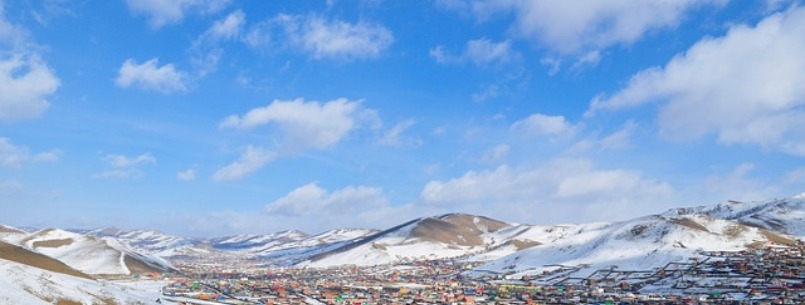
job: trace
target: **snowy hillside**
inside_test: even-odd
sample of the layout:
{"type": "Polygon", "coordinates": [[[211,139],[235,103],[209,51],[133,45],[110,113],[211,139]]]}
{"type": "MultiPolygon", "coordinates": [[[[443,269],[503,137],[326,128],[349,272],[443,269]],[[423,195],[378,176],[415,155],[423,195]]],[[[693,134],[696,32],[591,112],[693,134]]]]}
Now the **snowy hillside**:
{"type": "Polygon", "coordinates": [[[1,225],[0,226],[0,240],[8,241],[12,241],[17,240],[21,238],[28,233],[24,231],[24,230],[9,226],[1,225]]]}
{"type": "Polygon", "coordinates": [[[386,264],[411,259],[431,259],[461,256],[491,248],[500,247],[519,231],[511,229],[514,225],[484,217],[462,214],[447,214],[442,216],[417,219],[375,234],[313,257],[300,265],[315,267],[323,267],[347,264],[370,265],[386,264]]]}
{"type": "Polygon", "coordinates": [[[226,251],[240,251],[251,252],[268,250],[291,243],[303,240],[310,236],[304,232],[293,230],[283,231],[271,234],[254,234],[238,235],[212,239],[208,241],[214,248],[226,251]]]}
{"type": "Polygon", "coordinates": [[[135,249],[142,250],[152,253],[163,251],[167,249],[177,248],[183,246],[197,244],[198,240],[166,234],[153,230],[136,230],[126,231],[114,228],[104,228],[88,232],[88,235],[100,237],[113,237],[122,242],[135,249]]]}
{"type": "Polygon", "coordinates": [[[716,219],[705,215],[669,216],[654,215],[628,221],[609,224],[604,223],[584,225],[578,225],[550,243],[524,250],[496,260],[491,261],[476,269],[481,272],[490,271],[494,272],[520,275],[537,274],[554,269],[556,265],[573,266],[583,266],[574,276],[584,276],[595,270],[615,266],[622,270],[650,270],[664,265],[669,262],[684,261],[692,257],[699,257],[698,251],[738,251],[771,240],[791,243],[795,241],[783,236],[761,229],[726,220],[716,219]]]}
{"type": "Polygon", "coordinates": [[[707,215],[716,218],[736,221],[749,225],[763,228],[774,231],[805,238],[805,193],[790,198],[766,201],[752,202],[745,203],[743,202],[731,201],[711,206],[703,206],[691,208],[681,208],[668,211],[663,215],[707,215]]]}
{"type": "Polygon", "coordinates": [[[131,294],[125,289],[112,284],[103,283],[90,279],[82,278],[37,268],[23,264],[5,260],[0,260],[0,304],[18,304],[37,305],[60,304],[107,304],[111,305],[118,304],[152,304],[153,299],[140,297],[131,294]]]}
{"type": "Polygon", "coordinates": [[[162,260],[139,254],[112,239],[103,239],[57,229],[45,229],[27,235],[15,242],[24,247],[57,259],[78,270],[91,275],[125,275],[135,273],[160,271],[167,267],[167,263],[162,260]]]}

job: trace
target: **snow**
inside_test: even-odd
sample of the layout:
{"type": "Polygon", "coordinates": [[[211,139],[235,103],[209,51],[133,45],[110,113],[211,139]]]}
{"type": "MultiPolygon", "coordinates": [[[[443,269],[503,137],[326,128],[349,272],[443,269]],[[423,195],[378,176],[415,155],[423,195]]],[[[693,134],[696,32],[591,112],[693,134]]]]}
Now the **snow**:
{"type": "Polygon", "coordinates": [[[78,234],[57,229],[49,229],[36,232],[25,238],[25,242],[23,246],[59,260],[76,269],[88,274],[129,274],[129,271],[123,263],[123,253],[113,248],[102,240],[88,237],[78,234]],[[69,244],[56,247],[42,246],[34,247],[39,242],[55,241],[55,240],[71,240],[69,244]]]}
{"type": "Polygon", "coordinates": [[[610,224],[580,225],[566,235],[548,244],[515,253],[480,266],[477,270],[511,273],[515,275],[537,274],[547,271],[548,265],[582,266],[575,276],[585,276],[597,270],[615,266],[622,270],[649,270],[663,266],[670,262],[684,261],[692,257],[701,257],[698,251],[737,251],[745,249],[749,244],[758,241],[765,241],[766,237],[757,228],[745,227],[737,234],[726,234],[730,229],[741,225],[731,221],[716,219],[706,216],[696,215],[679,217],[648,216],[629,221],[610,224]]]}
{"type": "Polygon", "coordinates": [[[129,288],[118,286],[113,283],[90,280],[52,272],[5,260],[0,260],[0,304],[22,304],[37,305],[52,304],[51,300],[57,300],[61,299],[74,301],[83,304],[105,304],[104,300],[110,300],[120,304],[151,304],[151,301],[155,300],[158,294],[143,292],[135,293],[129,288]]]}
{"type": "Polygon", "coordinates": [[[137,253],[114,239],[93,237],[57,229],[45,229],[30,234],[21,238],[17,241],[20,245],[63,262],[73,268],[91,275],[126,275],[131,273],[124,260],[127,255],[158,266],[171,267],[169,263],[164,260],[137,253]],[[55,241],[65,242],[57,246],[53,245],[43,245],[41,244],[55,241]]]}

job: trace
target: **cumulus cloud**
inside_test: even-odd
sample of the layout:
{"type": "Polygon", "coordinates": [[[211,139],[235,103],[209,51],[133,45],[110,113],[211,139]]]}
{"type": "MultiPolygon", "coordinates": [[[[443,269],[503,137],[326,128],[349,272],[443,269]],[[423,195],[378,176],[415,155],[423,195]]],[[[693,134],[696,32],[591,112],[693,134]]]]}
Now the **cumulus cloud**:
{"type": "Polygon", "coordinates": [[[552,116],[536,113],[524,119],[514,122],[511,126],[512,131],[533,135],[560,137],[565,137],[572,136],[581,127],[570,123],[566,120],[564,116],[552,116]]]}
{"type": "Polygon", "coordinates": [[[232,115],[223,120],[220,124],[221,128],[251,129],[268,124],[272,124],[279,128],[285,138],[286,144],[290,150],[307,149],[325,149],[333,146],[339,142],[354,129],[365,113],[361,108],[359,101],[352,101],[342,98],[323,103],[315,101],[306,101],[300,98],[293,100],[276,100],[267,106],[253,109],[241,116],[232,115]]]}
{"type": "Polygon", "coordinates": [[[165,94],[176,92],[187,91],[189,81],[187,73],[177,70],[173,64],[167,64],[162,66],[158,66],[158,58],[153,58],[141,64],[132,59],[127,59],[122,65],[118,72],[118,76],[116,80],[116,85],[122,88],[136,87],[147,90],[156,91],[165,94]]]}
{"type": "Polygon", "coordinates": [[[246,37],[246,42],[254,47],[273,47],[279,42],[287,43],[287,47],[299,50],[310,55],[313,59],[343,59],[347,60],[379,57],[395,41],[392,32],[382,25],[364,22],[351,23],[335,19],[329,19],[316,15],[280,15],[274,18],[252,27],[246,37]]]}
{"type": "Polygon", "coordinates": [[[715,133],[720,143],[732,143],[755,144],[767,149],[776,150],[798,155],[805,155],[805,132],[800,125],[805,119],[805,86],[805,53],[799,51],[805,49],[805,8],[797,7],[767,17],[755,26],[736,25],[731,28],[724,37],[702,39],[684,53],[676,56],[663,67],[655,67],[644,70],[634,75],[626,87],[610,96],[601,95],[593,99],[587,115],[593,115],[601,111],[631,108],[653,102],[661,104],[658,119],[661,135],[677,139],[692,139],[715,133]]]}
{"type": "Polygon", "coordinates": [[[430,50],[429,54],[437,63],[444,64],[471,62],[478,66],[486,66],[494,64],[508,63],[520,57],[519,52],[513,50],[509,40],[501,42],[494,42],[486,38],[474,40],[468,41],[462,53],[458,55],[452,55],[446,50],[444,46],[438,46],[430,50]]]}
{"type": "Polygon", "coordinates": [[[49,108],[50,104],[47,99],[57,90],[60,85],[59,79],[40,56],[38,51],[40,47],[28,40],[27,30],[21,26],[12,23],[5,18],[4,4],[0,0],[0,121],[9,122],[35,118],[39,116],[49,108]]]}
{"type": "Polygon", "coordinates": [[[213,179],[216,181],[221,181],[236,180],[242,178],[251,173],[263,167],[272,161],[277,157],[276,153],[260,147],[248,146],[241,152],[239,159],[228,165],[220,169],[214,174],[213,179]]]}
{"type": "Polygon", "coordinates": [[[311,183],[294,190],[282,197],[267,205],[265,209],[267,213],[274,215],[279,215],[297,217],[297,216],[350,215],[364,211],[384,207],[388,201],[380,188],[361,186],[349,186],[332,192],[328,192],[315,183],[311,183]]]}
{"type": "Polygon", "coordinates": [[[144,153],[136,156],[128,156],[120,154],[109,154],[103,157],[103,160],[107,165],[109,169],[92,175],[93,178],[116,179],[140,178],[143,174],[141,167],[145,165],[155,164],[157,160],[151,153],[144,153]]]}
{"type": "Polygon", "coordinates": [[[597,1],[575,0],[563,1],[481,0],[438,0],[437,4],[445,8],[471,14],[484,21],[495,15],[513,15],[514,19],[511,26],[511,32],[520,37],[531,40],[556,51],[567,54],[575,54],[619,44],[628,44],[636,41],[652,30],[674,27],[685,17],[685,13],[693,8],[707,4],[721,5],[728,0],[684,0],[662,1],[620,0],[601,0],[597,1]]]}
{"type": "Polygon", "coordinates": [[[38,56],[28,53],[12,53],[9,57],[0,52],[0,100],[0,121],[14,121],[38,117],[49,108],[48,96],[52,95],[60,85],[60,81],[53,72],[38,56]]]}
{"type": "Polygon", "coordinates": [[[508,166],[501,166],[493,170],[470,171],[459,177],[443,181],[436,180],[428,182],[421,191],[420,199],[423,204],[463,209],[516,221],[535,222],[581,221],[621,219],[646,213],[655,212],[670,203],[667,197],[675,192],[669,184],[645,178],[637,171],[618,169],[597,169],[590,160],[555,160],[541,167],[533,168],[512,168],[508,166]],[[507,207],[506,212],[498,208],[503,206],[507,207]],[[618,216],[612,213],[623,213],[618,216]]]}
{"type": "Polygon", "coordinates": [[[146,15],[150,20],[150,26],[155,29],[159,28],[165,25],[179,22],[189,13],[207,14],[217,12],[223,9],[229,5],[230,0],[172,0],[168,1],[160,0],[125,0],[130,11],[136,14],[146,15]]]}
{"type": "Polygon", "coordinates": [[[34,162],[38,163],[45,162],[54,162],[58,160],[59,156],[59,151],[54,150],[36,153],[32,153],[27,147],[13,144],[10,139],[0,137],[0,167],[13,168],[17,168],[28,162],[34,162]]]}

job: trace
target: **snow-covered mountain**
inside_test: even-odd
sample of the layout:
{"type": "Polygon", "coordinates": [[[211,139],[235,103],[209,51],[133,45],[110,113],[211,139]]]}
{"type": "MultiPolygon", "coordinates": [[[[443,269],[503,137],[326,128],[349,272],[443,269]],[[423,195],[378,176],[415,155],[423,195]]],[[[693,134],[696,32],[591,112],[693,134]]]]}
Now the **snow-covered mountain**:
{"type": "MultiPolygon", "coordinates": [[[[301,265],[313,267],[323,267],[346,264],[369,265],[387,264],[409,259],[433,259],[466,255],[491,249],[504,247],[507,243],[511,244],[513,237],[528,231],[527,227],[499,221],[487,217],[462,214],[447,214],[441,216],[416,219],[374,234],[312,257],[301,265]]],[[[523,239],[519,245],[523,247],[531,245],[534,241],[523,239]]]]}
{"type": "Polygon", "coordinates": [[[212,239],[208,242],[216,249],[227,251],[242,251],[247,252],[264,251],[268,250],[291,243],[297,242],[310,236],[306,233],[295,230],[288,230],[270,234],[254,234],[238,235],[212,239]]]}
{"type": "Polygon", "coordinates": [[[782,243],[795,244],[795,239],[760,228],[748,226],[734,221],[718,219],[705,215],[685,215],[679,216],[653,215],[622,222],[580,225],[573,227],[560,237],[549,243],[493,260],[476,269],[480,272],[491,272],[522,275],[537,274],[555,269],[557,265],[581,267],[573,276],[585,276],[595,270],[616,266],[622,270],[649,270],[660,267],[670,262],[686,261],[691,258],[703,257],[700,251],[739,251],[771,241],[782,243]]]}
{"type": "Polygon", "coordinates": [[[146,298],[130,294],[128,290],[112,284],[99,282],[57,260],[21,247],[0,241],[0,304],[29,304],[33,305],[60,304],[150,304],[151,297],[146,298]]]}
{"type": "Polygon", "coordinates": [[[790,198],[753,202],[746,202],[730,201],[716,205],[674,209],[667,212],[663,215],[707,215],[716,218],[736,221],[748,225],[758,227],[799,237],[800,238],[805,238],[805,193],[790,198]]]}
{"type": "Polygon", "coordinates": [[[359,229],[337,229],[314,235],[292,230],[268,234],[240,235],[208,239],[196,239],[180,237],[149,230],[124,230],[109,228],[85,231],[86,235],[51,229],[29,233],[10,227],[0,227],[0,238],[58,259],[88,274],[127,274],[130,267],[127,262],[140,261],[148,265],[166,265],[157,257],[169,259],[213,260],[244,259],[263,265],[324,267],[347,264],[370,265],[386,264],[417,259],[455,258],[463,260],[487,262],[480,270],[509,273],[514,272],[526,273],[543,271],[546,265],[588,265],[592,269],[616,264],[625,268],[646,268],[667,262],[696,256],[698,250],[740,250],[764,242],[790,243],[805,236],[805,194],[789,198],[746,203],[732,201],[711,206],[673,209],[664,213],[622,222],[539,226],[504,222],[482,216],[455,214],[418,218],[382,231],[359,229]]]}
{"type": "Polygon", "coordinates": [[[206,239],[180,237],[151,230],[123,230],[112,227],[106,227],[93,230],[75,230],[73,231],[109,240],[114,240],[128,249],[140,253],[169,260],[179,258],[184,259],[203,260],[213,258],[219,259],[223,258],[250,259],[258,261],[262,264],[277,265],[291,265],[333,248],[377,232],[376,230],[347,228],[331,230],[315,235],[309,235],[301,231],[291,230],[267,234],[248,234],[206,239]]]}
{"type": "Polygon", "coordinates": [[[0,226],[0,240],[7,240],[5,241],[18,239],[21,237],[27,234],[27,232],[21,229],[9,226],[1,225],[0,226]]]}
{"type": "Polygon", "coordinates": [[[117,275],[126,275],[134,273],[157,272],[170,268],[170,264],[161,259],[141,254],[110,238],[100,238],[57,229],[44,229],[10,240],[13,243],[61,261],[73,268],[87,274],[108,276],[117,275]]]}
{"type": "Polygon", "coordinates": [[[131,289],[120,287],[111,283],[97,281],[90,276],[58,260],[22,246],[0,241],[0,304],[30,304],[34,305],[59,304],[149,304],[158,293],[148,292],[141,292],[136,295],[131,293],[131,289]]]}
{"type": "Polygon", "coordinates": [[[472,261],[489,262],[478,270],[507,273],[516,272],[542,272],[547,265],[588,265],[588,270],[616,265],[626,268],[652,268],[673,261],[695,257],[700,250],[739,251],[765,242],[793,243],[805,235],[805,194],[790,198],[748,203],[729,202],[711,206],[674,209],[659,215],[647,216],[624,222],[538,226],[505,223],[480,216],[453,214],[417,219],[314,256],[299,265],[314,267],[324,267],[347,264],[370,265],[386,264],[412,259],[430,259],[456,257],[472,261]]]}
{"type": "Polygon", "coordinates": [[[129,248],[135,251],[157,257],[167,258],[175,256],[192,255],[205,255],[209,253],[209,249],[204,245],[202,240],[177,236],[168,234],[153,230],[124,230],[113,227],[104,227],[99,229],[84,231],[81,233],[101,238],[114,239],[129,248]]]}

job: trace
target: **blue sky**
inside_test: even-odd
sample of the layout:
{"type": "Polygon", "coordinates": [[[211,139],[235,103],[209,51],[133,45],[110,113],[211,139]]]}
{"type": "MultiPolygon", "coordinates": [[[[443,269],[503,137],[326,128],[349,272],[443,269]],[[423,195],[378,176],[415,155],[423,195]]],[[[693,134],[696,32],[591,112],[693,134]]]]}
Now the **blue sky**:
{"type": "Polygon", "coordinates": [[[23,226],[151,228],[177,234],[204,236],[297,229],[313,233],[337,227],[383,228],[412,218],[448,212],[468,212],[516,222],[537,224],[619,220],[659,212],[672,207],[790,196],[805,191],[805,109],[805,5],[800,1],[772,0],[577,1],[459,0],[409,1],[360,0],[348,1],[127,0],[103,1],[76,0],[0,1],[0,223],[23,226]]]}

